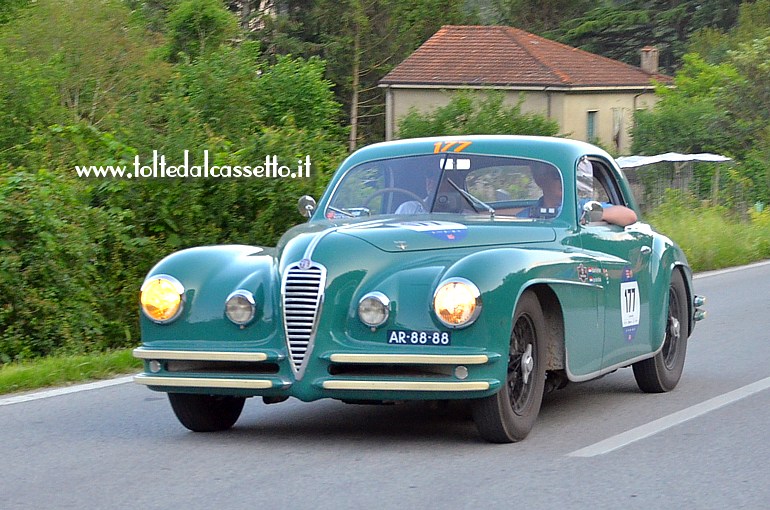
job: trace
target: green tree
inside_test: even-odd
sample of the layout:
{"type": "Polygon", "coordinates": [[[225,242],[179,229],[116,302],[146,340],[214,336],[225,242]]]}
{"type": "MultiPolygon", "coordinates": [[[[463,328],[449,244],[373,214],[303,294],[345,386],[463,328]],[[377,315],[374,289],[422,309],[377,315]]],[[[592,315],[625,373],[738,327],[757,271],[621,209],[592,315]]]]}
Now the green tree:
{"type": "Polygon", "coordinates": [[[230,13],[220,0],[184,0],[168,14],[169,58],[173,61],[179,61],[181,54],[190,59],[194,59],[210,51],[216,50],[223,42],[231,38],[237,33],[238,23],[234,15],[230,13]]]}
{"type": "Polygon", "coordinates": [[[476,7],[485,13],[486,20],[491,24],[502,24],[517,27],[527,31],[543,35],[544,34],[557,29],[567,20],[578,18],[596,6],[597,2],[592,0],[491,0],[486,2],[478,1],[476,7]]]}
{"type": "Polygon", "coordinates": [[[717,98],[723,88],[736,80],[738,76],[736,69],[728,64],[716,66],[708,64],[700,57],[694,54],[689,54],[684,57],[684,66],[676,75],[673,88],[661,86],[656,90],[661,98],[653,110],[642,110],[637,112],[633,138],[632,153],[652,154],[672,151],[689,152],[729,151],[730,138],[724,128],[728,120],[725,111],[717,104],[717,98]]]}
{"type": "Polygon", "coordinates": [[[728,52],[729,60],[719,65],[709,64],[700,56],[689,53],[685,58],[685,65],[675,79],[676,89],[660,89],[661,99],[652,112],[639,112],[633,135],[635,152],[650,153],[674,151],[691,152],[717,152],[726,154],[737,159],[733,172],[722,176],[722,182],[717,183],[730,205],[740,204],[744,208],[753,201],[769,202],[770,198],[770,172],[766,157],[770,150],[770,88],[768,84],[770,77],[767,55],[770,50],[770,37],[739,46],[739,50],[728,52]]]}
{"type": "Polygon", "coordinates": [[[173,65],[162,60],[163,37],[136,26],[136,15],[116,0],[102,2],[38,0],[0,28],[0,296],[0,363],[59,352],[77,352],[136,343],[137,335],[136,294],[143,277],[153,264],[173,250],[195,245],[229,242],[274,244],[284,229],[302,220],[295,208],[296,197],[305,193],[318,194],[345,153],[343,130],[339,126],[340,111],[319,59],[280,57],[271,64],[261,55],[255,42],[212,45],[206,42],[204,52],[173,65]],[[274,154],[281,164],[294,167],[308,156],[313,161],[309,179],[75,179],[74,165],[132,165],[138,155],[141,165],[151,162],[153,148],[177,165],[185,149],[191,152],[191,164],[200,164],[204,149],[210,152],[210,165],[257,166],[274,154]]]}
{"type": "Polygon", "coordinates": [[[306,57],[319,56],[327,62],[326,75],[335,85],[335,95],[346,113],[350,129],[349,149],[367,142],[383,139],[384,131],[384,100],[378,85],[380,79],[445,24],[462,24],[473,23],[478,19],[465,8],[465,0],[423,0],[419,1],[395,0],[347,0],[343,2],[328,0],[299,1],[295,0],[276,1],[277,19],[265,19],[266,28],[257,34],[267,53],[272,56],[285,53],[301,54],[306,57]]]}
{"type": "Polygon", "coordinates": [[[717,64],[728,59],[728,52],[737,48],[741,44],[749,43],[755,39],[760,39],[770,34],[770,0],[757,0],[753,2],[745,2],[741,3],[737,20],[737,24],[733,27],[711,28],[704,28],[693,34],[689,41],[689,51],[700,55],[709,63],[717,64]]]}
{"type": "Polygon", "coordinates": [[[99,3],[85,1],[61,2],[50,0],[41,0],[23,11],[15,21],[4,26],[0,32],[0,57],[20,65],[29,66],[21,74],[17,89],[43,87],[44,91],[32,93],[32,101],[19,97],[20,101],[33,111],[43,114],[38,124],[55,121],[77,123],[81,121],[109,130],[120,123],[114,121],[119,111],[132,106],[137,85],[164,72],[164,66],[153,61],[152,56],[155,46],[145,38],[144,31],[128,24],[129,10],[117,0],[107,0],[99,3]],[[34,104],[50,103],[53,98],[50,94],[52,87],[56,89],[55,100],[68,111],[68,119],[60,119],[56,107],[45,107],[46,112],[35,110],[34,104]],[[40,98],[42,93],[49,94],[45,99],[40,98]]]}
{"type": "Polygon", "coordinates": [[[705,2],[698,0],[631,0],[626,2],[607,2],[573,19],[566,19],[554,34],[562,42],[596,53],[634,65],[639,65],[641,48],[651,45],[658,46],[660,53],[660,65],[663,70],[672,73],[677,69],[688,45],[689,37],[700,29],[709,28],[726,29],[734,25],[737,18],[739,1],[733,0],[710,0],[705,2]]]}

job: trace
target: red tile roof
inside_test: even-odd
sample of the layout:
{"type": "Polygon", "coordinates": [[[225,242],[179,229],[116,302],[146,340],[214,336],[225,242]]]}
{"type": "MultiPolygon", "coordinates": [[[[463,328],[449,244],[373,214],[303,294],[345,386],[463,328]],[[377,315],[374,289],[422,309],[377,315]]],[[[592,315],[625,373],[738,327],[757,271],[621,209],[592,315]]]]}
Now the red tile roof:
{"type": "Polygon", "coordinates": [[[410,56],[397,66],[379,82],[383,85],[436,85],[459,86],[489,85],[498,86],[587,87],[650,86],[652,78],[665,83],[672,81],[670,77],[660,74],[651,75],[640,68],[565,45],[512,27],[500,26],[444,26],[410,56]]]}

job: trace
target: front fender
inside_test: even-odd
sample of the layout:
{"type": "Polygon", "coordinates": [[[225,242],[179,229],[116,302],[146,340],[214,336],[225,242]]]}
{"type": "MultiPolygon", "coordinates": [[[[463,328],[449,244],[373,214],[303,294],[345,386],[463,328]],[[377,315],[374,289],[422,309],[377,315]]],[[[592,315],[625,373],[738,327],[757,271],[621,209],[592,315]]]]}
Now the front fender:
{"type": "Polygon", "coordinates": [[[159,274],[167,274],[179,280],[184,288],[184,307],[179,317],[171,323],[160,325],[153,323],[142,312],[140,321],[143,343],[154,348],[171,348],[182,343],[188,348],[195,347],[212,349],[222,342],[235,342],[232,347],[239,349],[267,344],[278,333],[279,325],[275,319],[278,315],[280,287],[274,250],[251,246],[229,245],[194,248],[174,253],[165,258],[149,271],[148,277],[159,274]],[[257,310],[253,323],[247,328],[241,328],[227,319],[224,313],[226,300],[230,293],[239,289],[249,290],[254,296],[257,310]]]}
{"type": "Polygon", "coordinates": [[[651,319],[652,348],[655,352],[661,348],[665,340],[667,321],[669,289],[673,271],[682,271],[688,296],[688,317],[690,317],[689,331],[691,332],[694,326],[693,317],[693,296],[692,271],[682,250],[668,238],[662,235],[657,235],[653,244],[653,263],[650,268],[652,277],[652,295],[662,297],[650,303],[651,319]]]}
{"type": "MultiPolygon", "coordinates": [[[[601,327],[598,320],[596,295],[601,290],[577,281],[576,265],[585,261],[585,256],[561,251],[524,248],[502,248],[469,255],[448,268],[442,278],[455,276],[467,278],[478,286],[481,293],[483,310],[477,321],[467,332],[482,335],[489,340],[490,350],[499,353],[507,358],[515,308],[522,293],[529,289],[548,287],[554,299],[544,299],[545,294],[537,291],[546,318],[555,323],[549,326],[548,336],[549,364],[552,368],[563,368],[565,347],[565,322],[574,325],[582,325],[580,338],[595,338],[601,327]],[[586,306],[586,296],[590,296],[592,306],[586,306]]],[[[601,348],[599,343],[598,357],[593,353],[589,356],[573,355],[577,363],[584,363],[591,367],[600,362],[601,348]]],[[[504,380],[506,364],[498,364],[496,376],[504,380]]]]}

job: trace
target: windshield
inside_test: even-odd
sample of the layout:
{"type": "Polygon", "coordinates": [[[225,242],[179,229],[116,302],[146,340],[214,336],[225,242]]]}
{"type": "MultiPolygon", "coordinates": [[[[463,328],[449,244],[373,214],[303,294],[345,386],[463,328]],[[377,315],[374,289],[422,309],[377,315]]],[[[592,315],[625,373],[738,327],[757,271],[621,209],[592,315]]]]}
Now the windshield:
{"type": "Polygon", "coordinates": [[[336,188],[325,211],[326,219],[394,214],[400,215],[445,213],[476,214],[525,218],[555,218],[561,211],[563,192],[563,180],[558,168],[547,162],[513,157],[441,153],[370,161],[357,165],[348,171],[336,188]]]}

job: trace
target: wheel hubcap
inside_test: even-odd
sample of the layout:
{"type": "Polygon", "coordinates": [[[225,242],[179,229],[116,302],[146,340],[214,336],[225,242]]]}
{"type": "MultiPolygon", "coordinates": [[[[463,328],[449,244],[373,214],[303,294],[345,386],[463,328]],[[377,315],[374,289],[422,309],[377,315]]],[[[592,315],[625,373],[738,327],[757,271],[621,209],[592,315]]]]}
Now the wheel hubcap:
{"type": "Polygon", "coordinates": [[[532,344],[528,344],[525,351],[522,356],[521,363],[521,370],[523,382],[525,385],[528,384],[528,380],[531,373],[534,368],[534,360],[532,356],[532,344]]]}
{"type": "Polygon", "coordinates": [[[680,303],[675,292],[672,289],[669,293],[669,314],[667,326],[666,337],[662,351],[663,359],[665,366],[669,369],[673,369],[676,363],[680,340],[682,326],[678,317],[680,316],[680,303]]]}
{"type": "Polygon", "coordinates": [[[669,322],[669,332],[670,336],[674,339],[678,339],[680,337],[680,333],[681,329],[679,320],[675,317],[670,317],[669,322]]]}

